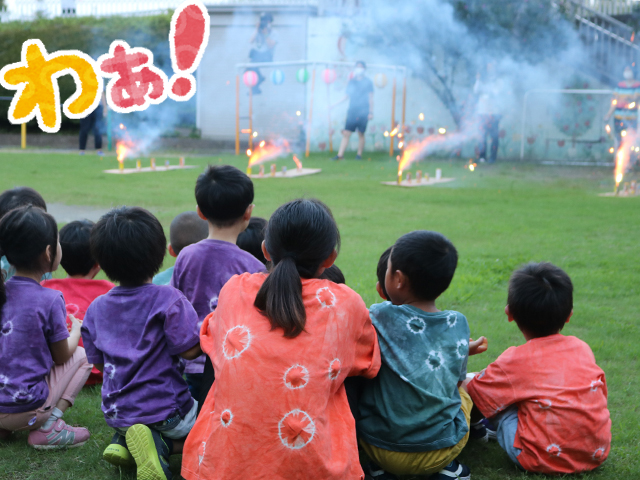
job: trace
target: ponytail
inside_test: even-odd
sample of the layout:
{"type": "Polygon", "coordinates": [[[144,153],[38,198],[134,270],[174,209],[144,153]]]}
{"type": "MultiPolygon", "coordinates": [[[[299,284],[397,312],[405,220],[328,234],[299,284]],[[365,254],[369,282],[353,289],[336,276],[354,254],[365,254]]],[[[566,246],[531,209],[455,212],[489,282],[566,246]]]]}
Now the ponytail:
{"type": "Polygon", "coordinates": [[[256,295],[254,306],[264,313],[270,322],[272,329],[282,328],[286,338],[294,338],[304,331],[306,322],[306,313],[303,300],[301,278],[313,278],[322,264],[340,244],[340,236],[337,226],[329,208],[318,200],[299,199],[288,203],[278,208],[269,221],[265,234],[265,245],[272,261],[270,272],[256,295]]]}
{"type": "Polygon", "coordinates": [[[286,257],[275,266],[259,290],[254,303],[257,308],[264,312],[269,319],[273,329],[280,327],[284,329],[284,337],[293,338],[300,334],[304,329],[306,321],[306,314],[302,297],[302,283],[294,261],[292,257],[286,257]]]}

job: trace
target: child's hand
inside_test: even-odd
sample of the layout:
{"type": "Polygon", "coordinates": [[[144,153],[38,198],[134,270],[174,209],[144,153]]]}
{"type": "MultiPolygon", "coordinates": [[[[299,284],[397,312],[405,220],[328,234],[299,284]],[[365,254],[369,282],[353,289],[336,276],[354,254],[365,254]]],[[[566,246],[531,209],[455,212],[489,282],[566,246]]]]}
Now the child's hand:
{"type": "Polygon", "coordinates": [[[469,356],[474,355],[482,353],[488,350],[488,341],[483,335],[474,341],[471,337],[469,343],[469,356]]]}
{"type": "Polygon", "coordinates": [[[80,329],[82,325],[82,320],[80,320],[75,317],[71,314],[69,314],[68,317],[71,321],[71,325],[69,329],[69,333],[75,330],[80,330],[80,329]]]}

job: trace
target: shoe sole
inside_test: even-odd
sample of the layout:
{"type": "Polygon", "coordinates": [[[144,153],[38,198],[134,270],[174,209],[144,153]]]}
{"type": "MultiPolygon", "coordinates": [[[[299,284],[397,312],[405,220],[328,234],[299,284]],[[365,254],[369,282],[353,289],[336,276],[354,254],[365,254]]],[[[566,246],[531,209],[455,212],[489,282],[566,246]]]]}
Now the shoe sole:
{"type": "Polygon", "coordinates": [[[86,441],[85,441],[74,444],[68,445],[35,445],[29,444],[29,446],[37,450],[51,450],[64,449],[75,448],[80,447],[86,443],[86,441]]]}
{"type": "Polygon", "coordinates": [[[129,451],[134,459],[137,466],[137,480],[167,480],[159,460],[157,451],[151,431],[148,427],[140,424],[136,424],[129,428],[126,435],[126,441],[129,451]]]}
{"type": "Polygon", "coordinates": [[[132,467],[136,466],[136,462],[130,452],[120,445],[109,445],[103,453],[103,459],[113,465],[121,467],[132,467]]]}

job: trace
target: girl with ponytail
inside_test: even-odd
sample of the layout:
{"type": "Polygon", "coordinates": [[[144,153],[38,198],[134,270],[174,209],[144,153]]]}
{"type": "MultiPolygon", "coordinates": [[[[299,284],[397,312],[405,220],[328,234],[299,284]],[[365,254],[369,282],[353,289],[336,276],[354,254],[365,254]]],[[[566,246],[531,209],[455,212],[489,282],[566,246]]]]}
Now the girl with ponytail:
{"type": "Polygon", "coordinates": [[[376,334],[369,317],[368,310],[360,296],[348,287],[318,278],[335,262],[340,244],[340,235],[335,221],[328,207],[318,200],[298,199],[281,206],[270,219],[266,230],[263,251],[269,263],[269,273],[247,274],[232,277],[220,292],[217,309],[206,318],[201,330],[201,346],[211,359],[216,379],[184,447],[182,474],[185,479],[232,480],[250,478],[320,478],[328,480],[361,479],[364,475],[359,462],[354,420],[350,411],[343,383],[347,376],[375,377],[380,367],[380,355],[376,334]]]}
{"type": "Polygon", "coordinates": [[[68,426],[61,418],[65,410],[71,406],[91,371],[84,350],[78,346],[81,323],[70,314],[72,328],[67,328],[65,303],[61,293],[40,286],[42,276],[57,269],[61,259],[57,225],[53,217],[40,208],[30,205],[11,210],[0,219],[0,253],[6,256],[10,265],[15,267],[15,275],[5,282],[4,277],[0,281],[0,438],[8,437],[13,431],[29,430],[28,444],[37,449],[50,449],[80,446],[90,437],[86,428],[68,426]]]}

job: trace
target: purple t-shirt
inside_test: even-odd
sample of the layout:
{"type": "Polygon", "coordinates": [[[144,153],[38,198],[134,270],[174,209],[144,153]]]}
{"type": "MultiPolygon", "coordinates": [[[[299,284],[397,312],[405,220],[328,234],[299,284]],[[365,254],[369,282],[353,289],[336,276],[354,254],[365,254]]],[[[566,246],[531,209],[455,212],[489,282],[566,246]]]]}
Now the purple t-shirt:
{"type": "MultiPolygon", "coordinates": [[[[205,317],[217,307],[219,293],[222,288],[231,277],[237,274],[261,272],[265,270],[264,265],[251,254],[241,249],[236,244],[218,240],[206,239],[186,247],[178,255],[171,281],[171,285],[182,291],[187,298],[192,304],[198,315],[198,328],[200,328],[205,317]]],[[[195,360],[187,362],[186,373],[203,373],[204,367],[204,354],[195,360]]]]}
{"type": "Polygon", "coordinates": [[[43,405],[49,394],[47,378],[54,364],[49,345],[64,340],[69,337],[66,321],[66,311],[64,299],[60,292],[42,287],[39,283],[32,279],[14,276],[5,283],[7,299],[0,313],[0,413],[18,413],[33,410],[43,405]]]}
{"type": "Polygon", "coordinates": [[[127,427],[137,423],[150,424],[166,420],[178,414],[184,418],[194,404],[183,376],[184,362],[179,355],[198,344],[197,315],[188,300],[175,288],[165,285],[146,284],[138,287],[117,287],[94,300],[87,310],[82,327],[82,336],[89,363],[104,364],[102,395],[102,408],[107,424],[112,427],[127,427]]]}

